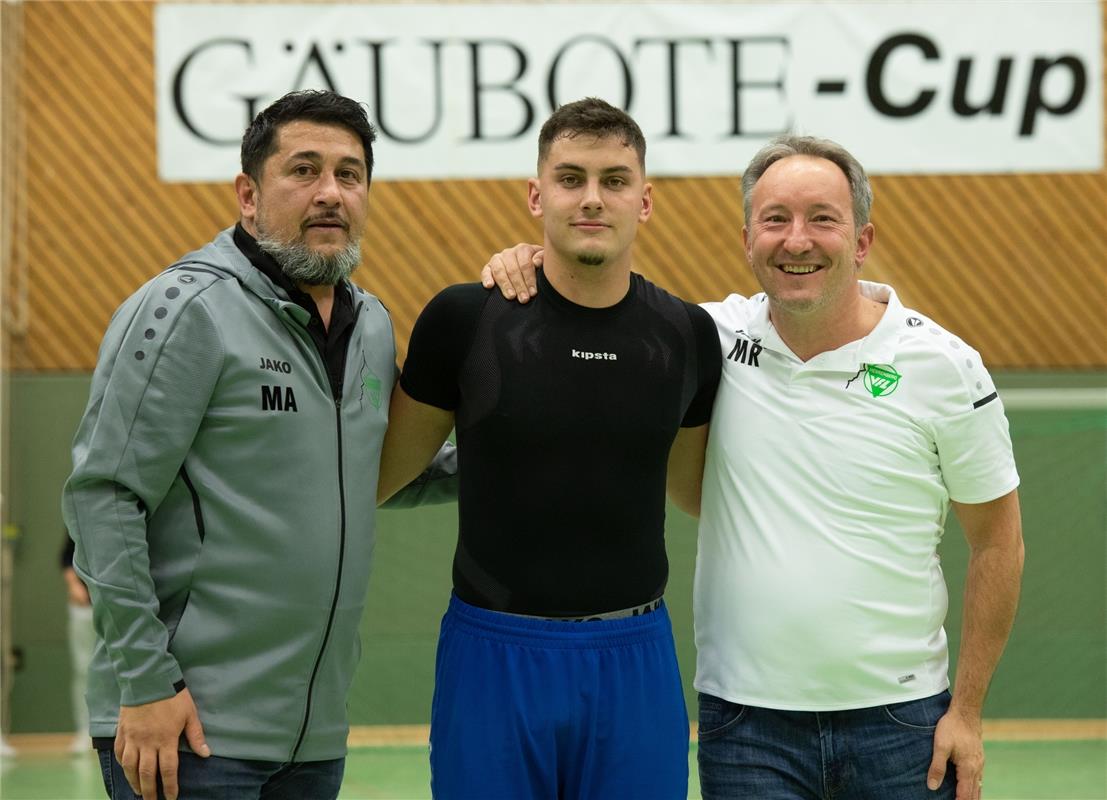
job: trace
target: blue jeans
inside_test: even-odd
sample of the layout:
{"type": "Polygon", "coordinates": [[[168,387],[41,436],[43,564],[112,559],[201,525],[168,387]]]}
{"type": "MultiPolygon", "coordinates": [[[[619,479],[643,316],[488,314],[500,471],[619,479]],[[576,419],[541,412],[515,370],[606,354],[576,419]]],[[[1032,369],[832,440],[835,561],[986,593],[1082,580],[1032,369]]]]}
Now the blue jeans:
{"type": "Polygon", "coordinates": [[[794,712],[739,705],[703,693],[699,694],[699,734],[698,759],[703,800],[954,800],[956,782],[953,764],[948,764],[945,779],[937,791],[930,791],[926,784],[936,724],[950,704],[950,693],[946,691],[929,698],[886,706],[831,712],[794,712]]]}
{"type": "MultiPolygon", "coordinates": [[[[290,763],[211,757],[205,759],[188,752],[179,752],[179,800],[333,800],[337,797],[343,778],[345,759],[290,763]]],[[[130,788],[122,768],[111,749],[99,749],[98,754],[105,787],[110,800],[134,800],[138,796],[130,788]]],[[[159,800],[163,799],[159,780],[159,800]]]]}

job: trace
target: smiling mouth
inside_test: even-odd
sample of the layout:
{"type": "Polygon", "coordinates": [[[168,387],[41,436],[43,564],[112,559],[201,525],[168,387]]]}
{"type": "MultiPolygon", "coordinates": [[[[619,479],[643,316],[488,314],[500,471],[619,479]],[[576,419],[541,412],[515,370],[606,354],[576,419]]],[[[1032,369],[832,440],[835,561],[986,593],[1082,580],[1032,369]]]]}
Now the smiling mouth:
{"type": "Polygon", "coordinates": [[[814,273],[822,268],[820,265],[804,264],[783,264],[776,267],[787,274],[796,275],[802,275],[814,273]]]}

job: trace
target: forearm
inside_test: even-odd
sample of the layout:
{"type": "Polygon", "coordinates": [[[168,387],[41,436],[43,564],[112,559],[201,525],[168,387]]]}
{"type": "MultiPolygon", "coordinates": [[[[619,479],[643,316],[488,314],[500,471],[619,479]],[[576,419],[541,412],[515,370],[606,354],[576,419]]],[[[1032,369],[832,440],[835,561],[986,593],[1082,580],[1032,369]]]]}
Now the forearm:
{"type": "Polygon", "coordinates": [[[683,512],[694,518],[698,519],[700,515],[702,480],[691,479],[687,480],[675,480],[671,478],[667,482],[667,494],[672,503],[683,512]]]}
{"type": "Polygon", "coordinates": [[[168,631],[158,616],[159,603],[150,567],[144,515],[137,499],[122,486],[105,480],[89,480],[78,474],[71,478],[64,491],[66,525],[78,542],[73,568],[78,578],[87,587],[93,608],[93,624],[104,644],[115,669],[123,703],[131,705],[159,700],[174,695],[173,686],[182,676],[179,666],[168,650],[168,631]]]}
{"type": "Polygon", "coordinates": [[[705,424],[692,428],[681,428],[673,442],[668,461],[666,487],[669,498],[681,510],[694,517],[699,518],[706,445],[709,427],[705,424]]]}
{"type": "MultiPolygon", "coordinates": [[[[114,667],[122,702],[130,706],[173,696],[173,684],[182,679],[180,668],[168,649],[168,631],[158,615],[160,604],[153,576],[147,532],[148,516],[158,507],[181,463],[183,447],[173,447],[177,437],[166,434],[157,449],[147,445],[148,436],[132,437],[129,430],[156,426],[151,406],[140,407],[124,417],[101,410],[119,407],[126,399],[108,391],[81,423],[74,447],[74,468],[63,489],[63,516],[66,528],[76,543],[73,568],[88,590],[93,610],[93,624],[114,667]]],[[[197,417],[183,404],[176,410],[183,417],[197,417]]]]}
{"type": "Polygon", "coordinates": [[[1019,538],[975,549],[970,556],[964,594],[961,641],[954,684],[952,707],[965,712],[980,713],[988,687],[1010,634],[1017,608],[1023,564],[1023,541],[1019,538]]]}
{"type": "MultiPolygon", "coordinates": [[[[441,456],[440,450],[453,427],[453,413],[412,399],[397,383],[391,398],[388,427],[383,444],[377,488],[377,501],[379,506],[421,476],[437,453],[441,456]]],[[[398,502],[400,508],[412,505],[398,502]]]]}
{"type": "Polygon", "coordinates": [[[457,501],[459,486],[456,447],[447,441],[441,448],[431,464],[418,476],[380,506],[389,509],[406,509],[426,505],[434,505],[457,501]]]}

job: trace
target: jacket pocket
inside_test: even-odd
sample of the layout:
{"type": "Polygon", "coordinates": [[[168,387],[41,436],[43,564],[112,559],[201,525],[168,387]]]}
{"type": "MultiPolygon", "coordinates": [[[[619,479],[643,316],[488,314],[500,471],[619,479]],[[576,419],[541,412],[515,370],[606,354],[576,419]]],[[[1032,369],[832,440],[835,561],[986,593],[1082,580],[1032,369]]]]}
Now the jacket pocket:
{"type": "MultiPolygon", "coordinates": [[[[199,496],[183,464],[178,473],[191,501],[196,533],[201,551],[205,538],[205,528],[203,512],[199,496]]],[[[171,645],[186,611],[191,595],[191,588],[196,568],[201,554],[197,552],[193,565],[187,588],[176,613],[170,618],[164,620],[168,633],[168,643],[171,645]]]]}

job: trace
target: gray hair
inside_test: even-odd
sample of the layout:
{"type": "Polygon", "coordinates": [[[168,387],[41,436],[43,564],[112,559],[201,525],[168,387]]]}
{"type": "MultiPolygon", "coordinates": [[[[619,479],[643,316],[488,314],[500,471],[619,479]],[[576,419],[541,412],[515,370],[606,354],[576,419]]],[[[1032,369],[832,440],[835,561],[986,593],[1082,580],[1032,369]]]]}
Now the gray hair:
{"type": "Polygon", "coordinates": [[[755,184],[772,164],[787,157],[800,155],[826,159],[838,166],[846,176],[850,188],[855,226],[859,229],[865,226],[869,221],[873,197],[871,186],[864,169],[854,156],[836,142],[815,137],[787,134],[775,138],[755,154],[742,176],[741,184],[745,217],[748,225],[752,214],[752,192],[755,184]]]}
{"type": "Polygon", "coordinates": [[[259,230],[258,243],[260,248],[274,259],[291,282],[298,285],[303,284],[314,286],[335,286],[350,276],[361,261],[360,242],[355,240],[349,241],[343,249],[330,255],[323,255],[310,248],[301,238],[291,242],[282,242],[267,236],[259,230]]]}

